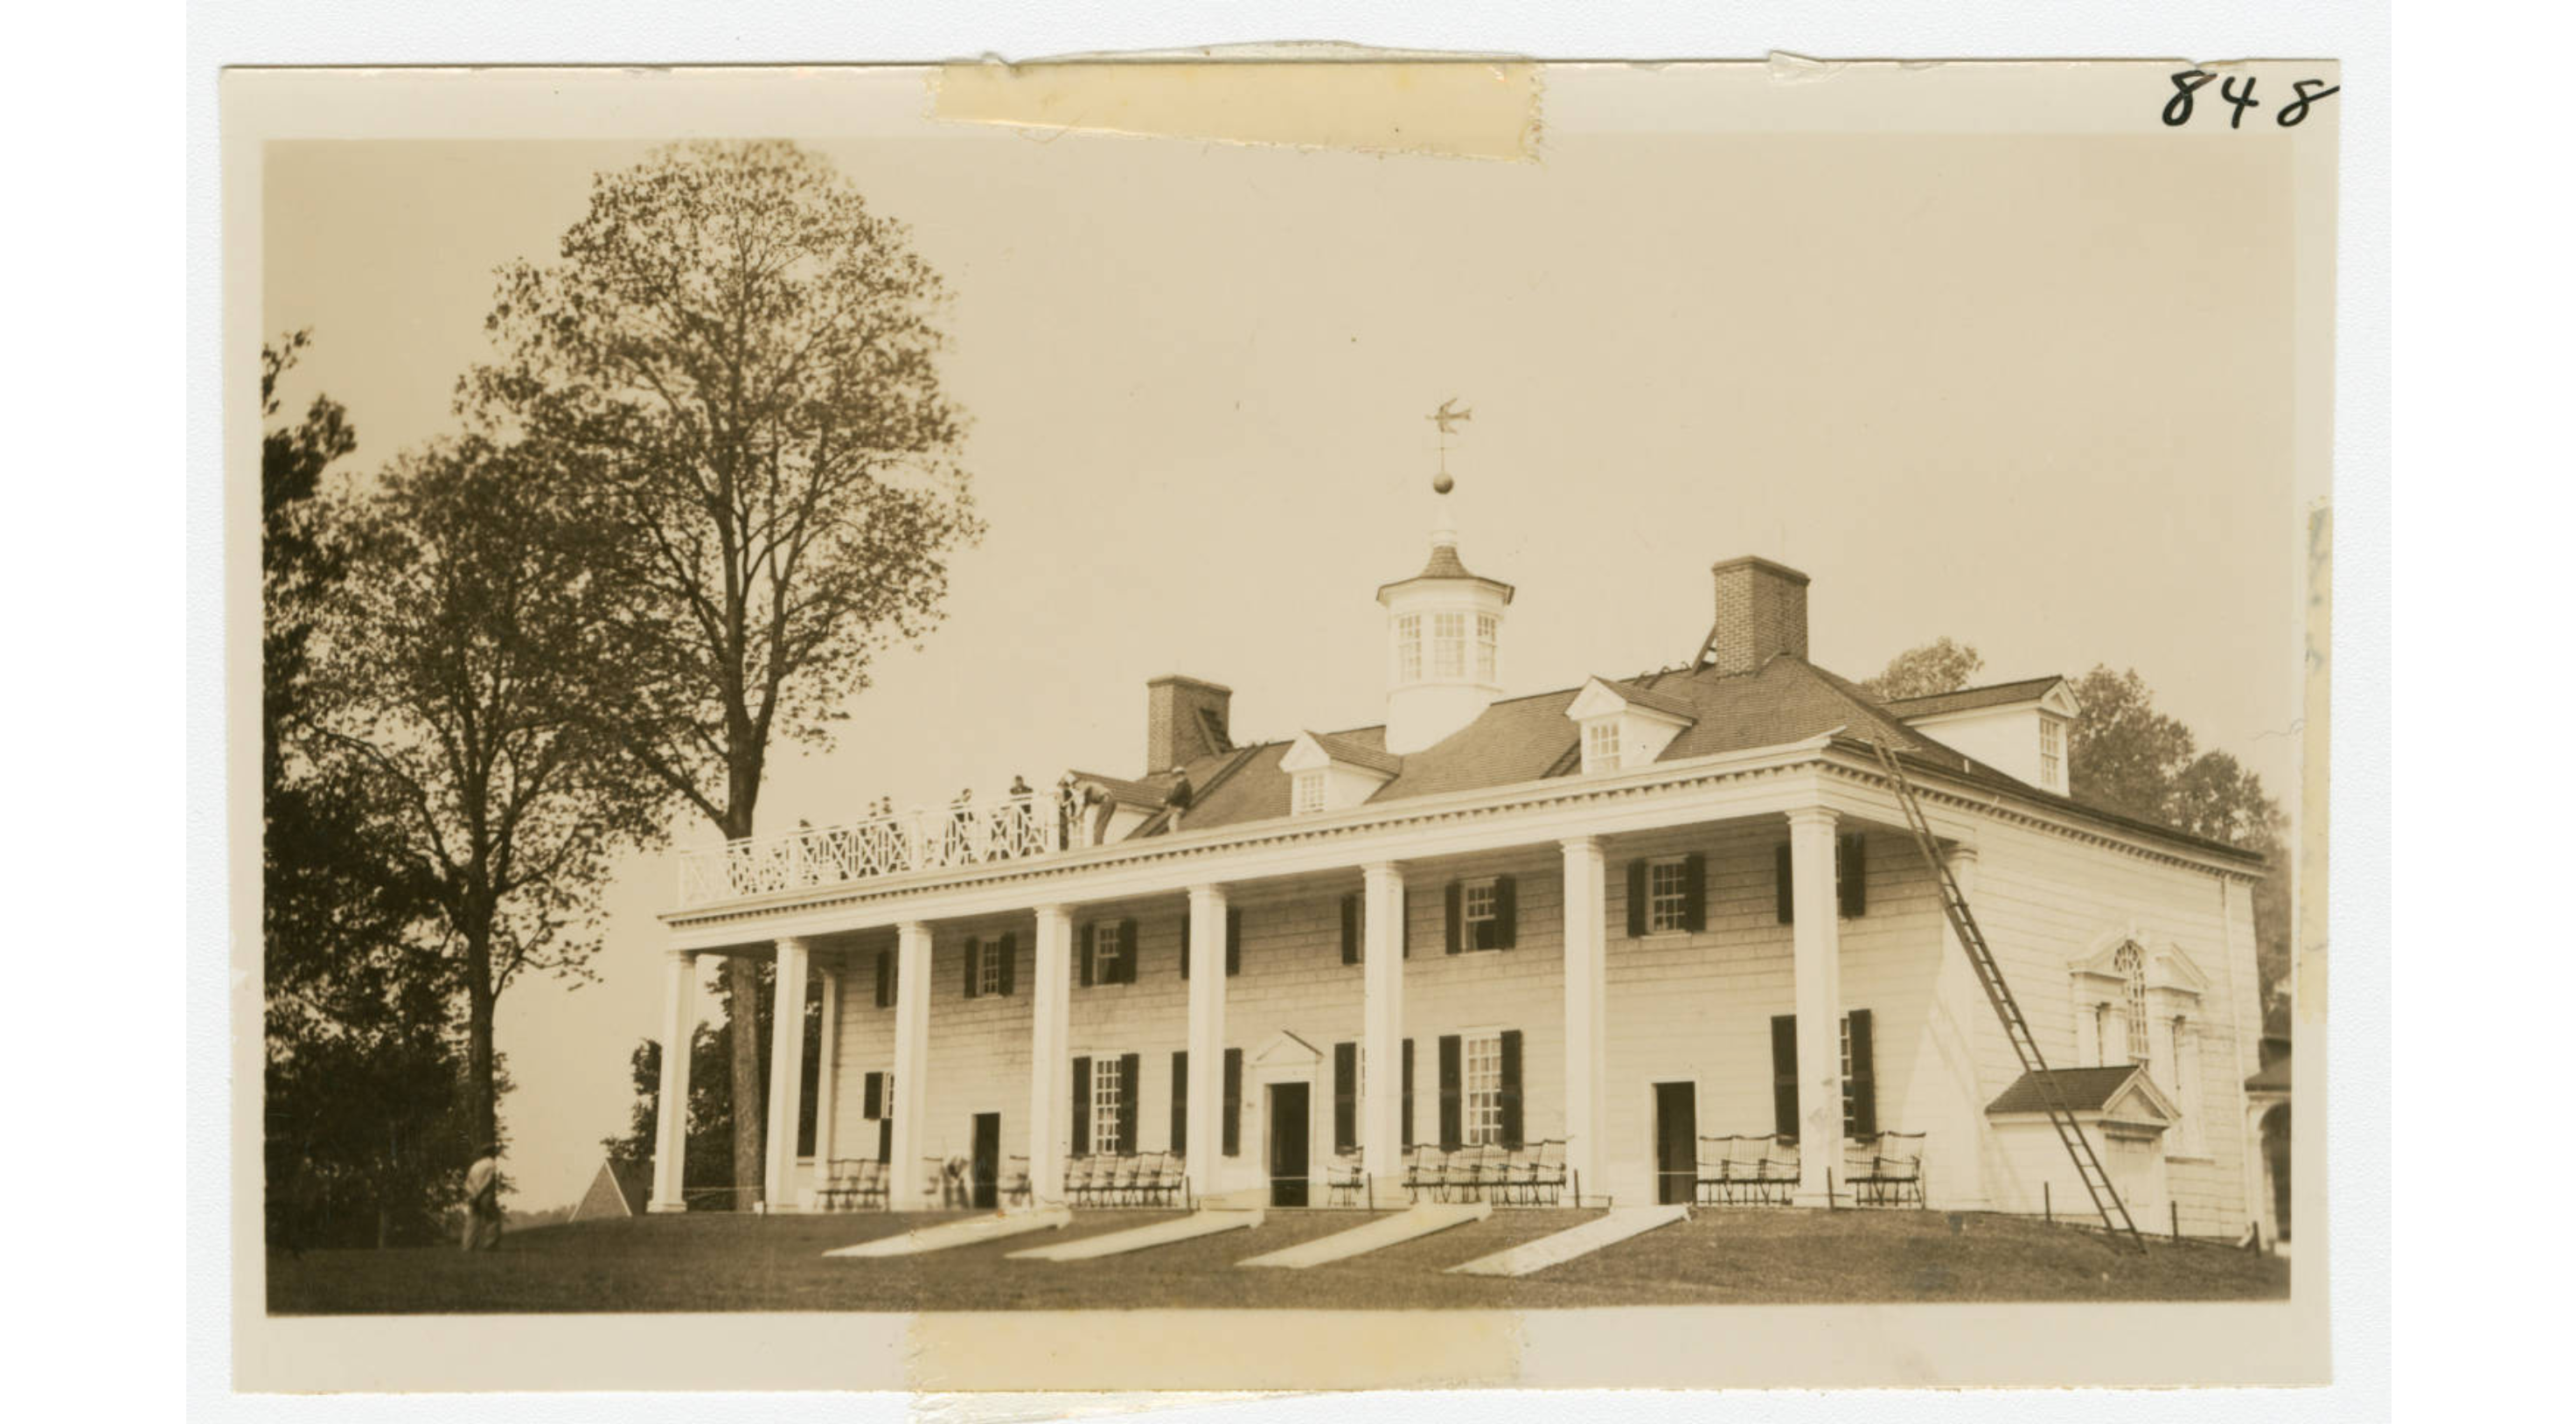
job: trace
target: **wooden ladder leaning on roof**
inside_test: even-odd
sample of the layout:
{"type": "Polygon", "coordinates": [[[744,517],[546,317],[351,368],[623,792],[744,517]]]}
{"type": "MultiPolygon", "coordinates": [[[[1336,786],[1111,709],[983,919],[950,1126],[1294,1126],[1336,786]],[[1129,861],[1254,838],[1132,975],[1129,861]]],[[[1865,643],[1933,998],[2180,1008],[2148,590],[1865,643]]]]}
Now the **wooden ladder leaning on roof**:
{"type": "Polygon", "coordinates": [[[1944,858],[1916,796],[1893,750],[1884,742],[1873,740],[1871,745],[1906,818],[1910,832],[1935,880],[1949,924],[1966,952],[2024,1070],[2036,1086],[2046,1112],[2107,1229],[2143,1252],[2144,1242],[2089,1141],[2074,1118],[1944,858]]]}

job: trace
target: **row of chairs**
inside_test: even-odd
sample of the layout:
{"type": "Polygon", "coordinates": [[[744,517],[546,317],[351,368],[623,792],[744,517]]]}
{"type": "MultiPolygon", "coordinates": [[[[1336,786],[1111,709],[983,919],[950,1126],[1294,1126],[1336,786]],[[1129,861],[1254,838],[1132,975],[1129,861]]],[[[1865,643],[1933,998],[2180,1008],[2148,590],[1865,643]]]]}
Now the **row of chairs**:
{"type": "Polygon", "coordinates": [[[825,1184],[818,1194],[818,1204],[825,1211],[886,1207],[888,1200],[887,1163],[872,1159],[834,1159],[830,1161],[825,1184]]]}
{"type": "MultiPolygon", "coordinates": [[[[1730,1135],[1698,1138],[1696,1200],[1703,1205],[1787,1205],[1792,1201],[1802,1165],[1796,1138],[1771,1135],[1730,1135]]],[[[1859,1206],[1923,1206],[1925,1199],[1922,1161],[1925,1133],[1888,1132],[1845,1139],[1841,1183],[1859,1206]]]]}
{"type": "Polygon", "coordinates": [[[1136,1154],[1087,1154],[1067,1159],[1063,1201],[1075,1206],[1182,1206],[1186,1196],[1185,1157],[1179,1153],[1157,1152],[1136,1154]]]}
{"type": "Polygon", "coordinates": [[[1570,1194],[1564,1140],[1545,1140],[1514,1147],[1486,1144],[1446,1148],[1425,1144],[1415,1147],[1407,1161],[1404,1185],[1410,1200],[1442,1202],[1488,1202],[1498,1205],[1556,1205],[1570,1194]]]}

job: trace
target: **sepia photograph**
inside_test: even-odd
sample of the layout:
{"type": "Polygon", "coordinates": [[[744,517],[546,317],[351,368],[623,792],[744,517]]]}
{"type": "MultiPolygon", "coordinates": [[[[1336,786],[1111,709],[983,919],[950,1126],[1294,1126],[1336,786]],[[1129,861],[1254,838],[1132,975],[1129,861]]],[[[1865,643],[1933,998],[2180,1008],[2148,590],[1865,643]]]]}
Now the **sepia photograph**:
{"type": "Polygon", "coordinates": [[[2324,61],[1574,64],[1314,50],[1117,62],[721,70],[231,71],[224,80],[228,538],[233,785],[233,1321],[243,1389],[1047,1389],[2321,1383],[2327,1376],[2321,1093],[2338,65],[2324,61]],[[762,1330],[771,1360],[682,1349],[762,1330]],[[423,1349],[512,1328],[512,1350],[423,1349]]]}

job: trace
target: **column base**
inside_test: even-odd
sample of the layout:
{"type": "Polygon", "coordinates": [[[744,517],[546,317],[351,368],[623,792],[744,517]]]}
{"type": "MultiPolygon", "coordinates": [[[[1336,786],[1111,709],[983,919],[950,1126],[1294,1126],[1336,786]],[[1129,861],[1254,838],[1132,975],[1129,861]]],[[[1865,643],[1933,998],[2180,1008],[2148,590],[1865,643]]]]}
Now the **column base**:
{"type": "Polygon", "coordinates": [[[658,1200],[649,1201],[646,1208],[647,1214],[674,1214],[685,1213],[687,1209],[684,1203],[658,1200]]]}

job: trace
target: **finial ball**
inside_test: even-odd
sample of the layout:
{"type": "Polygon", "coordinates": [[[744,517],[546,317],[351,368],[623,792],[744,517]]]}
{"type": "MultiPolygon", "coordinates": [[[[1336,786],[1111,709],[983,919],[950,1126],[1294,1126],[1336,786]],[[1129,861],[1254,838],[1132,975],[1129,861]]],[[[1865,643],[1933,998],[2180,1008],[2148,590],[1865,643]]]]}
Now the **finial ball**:
{"type": "Polygon", "coordinates": [[[1444,471],[1435,475],[1432,486],[1436,494],[1447,495],[1455,485],[1451,476],[1444,471]]]}

